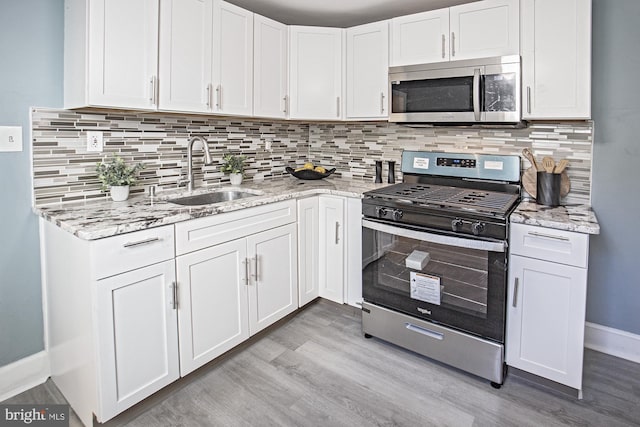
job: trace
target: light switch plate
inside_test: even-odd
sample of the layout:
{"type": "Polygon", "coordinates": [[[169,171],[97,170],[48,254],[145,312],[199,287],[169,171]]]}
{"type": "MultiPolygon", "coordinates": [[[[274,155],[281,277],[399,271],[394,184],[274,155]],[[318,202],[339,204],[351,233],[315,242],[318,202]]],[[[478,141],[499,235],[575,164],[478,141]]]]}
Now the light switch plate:
{"type": "Polygon", "coordinates": [[[87,131],[87,152],[103,152],[103,135],[101,131],[87,131]]]}
{"type": "Polygon", "coordinates": [[[18,152],[22,151],[22,126],[0,126],[0,152],[18,152]]]}

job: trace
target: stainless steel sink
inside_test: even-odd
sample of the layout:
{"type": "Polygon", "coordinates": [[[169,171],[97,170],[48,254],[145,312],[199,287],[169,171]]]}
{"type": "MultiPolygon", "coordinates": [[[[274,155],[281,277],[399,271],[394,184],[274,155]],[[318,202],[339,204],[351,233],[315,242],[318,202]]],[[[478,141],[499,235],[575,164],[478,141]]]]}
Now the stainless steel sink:
{"type": "Polygon", "coordinates": [[[218,191],[176,198],[167,200],[170,202],[181,205],[192,206],[212,204],[230,201],[260,195],[251,192],[235,190],[226,190],[222,191],[218,191]]]}

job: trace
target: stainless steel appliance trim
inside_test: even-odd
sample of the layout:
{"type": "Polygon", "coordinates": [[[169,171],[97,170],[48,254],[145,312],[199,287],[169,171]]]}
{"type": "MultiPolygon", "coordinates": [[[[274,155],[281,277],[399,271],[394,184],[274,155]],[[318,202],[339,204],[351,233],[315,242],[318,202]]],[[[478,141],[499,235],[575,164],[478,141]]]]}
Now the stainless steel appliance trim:
{"type": "Polygon", "coordinates": [[[429,322],[419,319],[372,304],[365,301],[362,307],[362,323],[363,333],[374,336],[420,354],[487,379],[501,385],[504,379],[504,346],[500,344],[429,322]],[[407,323],[437,334],[435,339],[420,332],[417,334],[416,328],[408,328],[407,323]],[[442,339],[436,337],[441,333],[442,339]]]}
{"type": "Polygon", "coordinates": [[[362,224],[363,227],[382,232],[423,241],[452,246],[466,248],[495,252],[505,252],[506,242],[494,242],[461,238],[436,234],[408,229],[400,226],[392,226],[390,225],[363,219],[362,224]]]}
{"type": "Polygon", "coordinates": [[[432,331],[432,330],[419,326],[409,322],[406,322],[405,325],[406,329],[438,340],[442,340],[444,338],[444,334],[439,332],[432,331]]]}
{"type": "Polygon", "coordinates": [[[476,121],[481,121],[480,100],[480,81],[481,69],[476,67],[473,74],[474,79],[473,80],[473,97],[474,119],[476,121]]]}

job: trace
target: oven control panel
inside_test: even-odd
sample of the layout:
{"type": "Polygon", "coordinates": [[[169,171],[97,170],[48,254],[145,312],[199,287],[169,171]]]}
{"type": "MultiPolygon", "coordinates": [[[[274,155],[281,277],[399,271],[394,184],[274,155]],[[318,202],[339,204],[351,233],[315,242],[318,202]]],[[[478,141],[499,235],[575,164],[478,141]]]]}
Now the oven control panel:
{"type": "Polygon", "coordinates": [[[476,159],[451,158],[438,157],[436,161],[437,166],[450,167],[475,168],[476,168],[476,159]]]}

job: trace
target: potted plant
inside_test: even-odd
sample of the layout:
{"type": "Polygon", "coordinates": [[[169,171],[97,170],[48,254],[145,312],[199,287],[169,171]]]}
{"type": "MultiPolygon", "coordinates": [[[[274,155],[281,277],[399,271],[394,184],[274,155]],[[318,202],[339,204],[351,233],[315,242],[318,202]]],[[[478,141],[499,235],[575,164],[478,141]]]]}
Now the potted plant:
{"type": "Polygon", "coordinates": [[[221,168],[222,172],[230,174],[231,185],[240,185],[242,181],[244,173],[244,161],[246,160],[246,156],[242,155],[236,155],[228,154],[223,157],[223,164],[221,168]]]}
{"type": "Polygon", "coordinates": [[[117,201],[123,201],[127,199],[129,194],[129,186],[136,182],[136,174],[145,167],[140,163],[134,166],[128,166],[121,157],[114,155],[108,162],[106,158],[102,161],[97,163],[96,171],[99,179],[102,185],[102,191],[109,189],[112,200],[117,201]]]}

